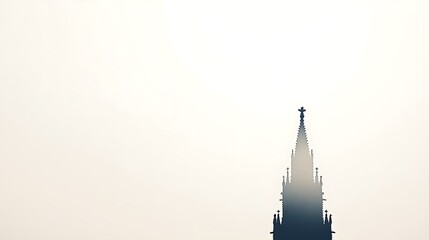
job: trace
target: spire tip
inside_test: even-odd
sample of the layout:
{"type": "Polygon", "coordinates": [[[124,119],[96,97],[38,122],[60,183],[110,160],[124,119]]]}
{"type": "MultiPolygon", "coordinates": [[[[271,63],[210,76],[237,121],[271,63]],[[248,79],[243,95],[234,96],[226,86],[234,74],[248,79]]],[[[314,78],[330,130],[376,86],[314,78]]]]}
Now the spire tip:
{"type": "Polygon", "coordinates": [[[304,112],[307,110],[303,107],[302,107],[299,109],[298,110],[300,113],[300,118],[302,122],[304,119],[304,112]]]}

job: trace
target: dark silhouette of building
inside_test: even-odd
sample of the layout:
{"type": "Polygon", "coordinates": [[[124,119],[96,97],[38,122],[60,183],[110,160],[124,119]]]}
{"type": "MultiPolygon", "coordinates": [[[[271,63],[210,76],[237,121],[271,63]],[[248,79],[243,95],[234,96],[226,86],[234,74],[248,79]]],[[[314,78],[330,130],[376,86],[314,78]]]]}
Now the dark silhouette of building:
{"type": "Polygon", "coordinates": [[[302,106],[299,110],[300,114],[300,122],[295,150],[291,155],[291,172],[289,176],[289,167],[287,171],[286,179],[283,175],[282,190],[282,212],[278,211],[274,214],[273,225],[273,240],[332,240],[332,216],[326,209],[323,213],[323,200],[324,202],[322,187],[323,185],[322,176],[319,177],[318,168],[313,169],[313,151],[309,149],[304,122],[304,113],[306,110],[302,106]]]}

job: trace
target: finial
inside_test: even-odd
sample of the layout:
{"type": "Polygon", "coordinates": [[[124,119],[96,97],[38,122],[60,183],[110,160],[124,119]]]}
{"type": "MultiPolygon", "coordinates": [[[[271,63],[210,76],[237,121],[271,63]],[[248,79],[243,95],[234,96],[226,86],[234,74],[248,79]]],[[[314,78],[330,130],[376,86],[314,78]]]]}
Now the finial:
{"type": "Polygon", "coordinates": [[[303,121],[304,119],[304,112],[307,110],[303,107],[302,107],[299,109],[298,110],[300,113],[300,120],[303,121]]]}
{"type": "Polygon", "coordinates": [[[329,223],[328,222],[328,217],[327,212],[329,211],[325,210],[325,224],[329,223]]]}
{"type": "Polygon", "coordinates": [[[290,180],[289,175],[289,166],[287,169],[287,179],[286,177],[287,181],[288,182],[289,182],[289,178],[290,180]]]}
{"type": "Polygon", "coordinates": [[[315,181],[318,182],[319,182],[319,178],[318,169],[316,166],[315,171],[316,169],[315,177],[315,181]]]}

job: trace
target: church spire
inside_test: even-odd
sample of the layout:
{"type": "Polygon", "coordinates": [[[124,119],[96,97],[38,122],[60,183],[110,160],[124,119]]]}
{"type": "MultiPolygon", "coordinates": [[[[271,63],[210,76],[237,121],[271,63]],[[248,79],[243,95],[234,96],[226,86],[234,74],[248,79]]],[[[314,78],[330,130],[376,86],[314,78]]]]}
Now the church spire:
{"type": "Polygon", "coordinates": [[[279,211],[273,217],[273,240],[332,240],[332,217],[324,207],[324,201],[327,201],[324,197],[322,176],[320,176],[319,169],[313,167],[313,151],[309,148],[304,121],[305,108],[302,107],[298,109],[300,119],[298,133],[296,140],[296,145],[291,154],[291,166],[286,169],[286,177],[283,176],[281,198],[281,215],[279,211]]]}
{"type": "Polygon", "coordinates": [[[313,182],[313,162],[312,155],[310,152],[304,122],[304,112],[307,110],[303,107],[297,110],[300,112],[300,122],[298,132],[295,149],[295,153],[292,160],[292,181],[295,180],[302,182],[313,182]]]}
{"type": "Polygon", "coordinates": [[[304,122],[304,112],[307,110],[303,107],[297,110],[300,112],[300,122],[297,139],[295,150],[295,152],[302,151],[306,151],[304,152],[309,153],[309,147],[306,132],[304,122]]]}

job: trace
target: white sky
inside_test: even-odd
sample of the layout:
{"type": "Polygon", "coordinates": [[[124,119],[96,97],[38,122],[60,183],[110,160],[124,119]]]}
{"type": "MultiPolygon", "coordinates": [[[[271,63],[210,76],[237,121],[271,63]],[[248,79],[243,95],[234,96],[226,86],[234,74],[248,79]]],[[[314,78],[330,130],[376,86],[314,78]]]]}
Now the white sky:
{"type": "Polygon", "coordinates": [[[294,147],[299,121],[298,107],[307,107],[306,123],[309,142],[315,153],[315,163],[324,177],[326,206],[333,215],[335,239],[358,240],[362,239],[427,240],[426,224],[429,214],[428,161],[429,111],[429,2],[425,0],[316,0],[217,1],[173,0],[120,1],[102,0],[47,1],[0,0],[0,238],[7,240],[77,240],[160,239],[255,240],[270,239],[272,215],[280,206],[281,177],[290,163],[290,151],[294,147]]]}

